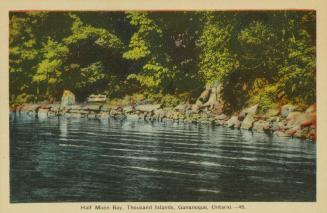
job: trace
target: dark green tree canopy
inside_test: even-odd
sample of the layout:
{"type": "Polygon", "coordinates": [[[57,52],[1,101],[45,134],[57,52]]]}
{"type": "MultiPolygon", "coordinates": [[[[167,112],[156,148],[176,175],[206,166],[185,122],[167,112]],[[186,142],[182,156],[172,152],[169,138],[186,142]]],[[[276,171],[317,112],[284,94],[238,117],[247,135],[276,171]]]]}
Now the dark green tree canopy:
{"type": "Polygon", "coordinates": [[[10,99],[11,103],[41,101],[53,98],[58,100],[64,89],[73,90],[80,102],[93,93],[104,93],[111,97],[120,96],[138,92],[174,95],[186,92],[189,96],[197,94],[207,85],[219,82],[223,85],[224,97],[227,104],[236,108],[245,104],[260,102],[268,108],[283,101],[305,104],[315,103],[316,94],[316,19],[314,11],[275,11],[175,12],[159,12],[144,11],[140,12],[10,12],[10,99]]]}

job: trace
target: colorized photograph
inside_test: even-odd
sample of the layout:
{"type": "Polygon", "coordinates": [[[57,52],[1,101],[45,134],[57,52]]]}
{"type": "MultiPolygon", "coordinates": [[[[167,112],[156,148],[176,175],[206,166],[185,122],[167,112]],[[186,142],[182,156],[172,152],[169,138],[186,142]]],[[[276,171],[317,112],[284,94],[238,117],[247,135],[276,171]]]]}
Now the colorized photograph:
{"type": "Polygon", "coordinates": [[[312,10],[230,10],[226,11],[9,11],[9,51],[10,203],[91,202],[294,202],[316,202],[316,12],[312,10]]]}

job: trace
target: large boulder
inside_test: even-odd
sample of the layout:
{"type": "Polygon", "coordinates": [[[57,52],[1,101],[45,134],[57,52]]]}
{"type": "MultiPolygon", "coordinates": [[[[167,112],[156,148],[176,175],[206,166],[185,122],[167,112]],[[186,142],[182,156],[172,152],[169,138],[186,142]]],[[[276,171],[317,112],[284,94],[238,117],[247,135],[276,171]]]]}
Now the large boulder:
{"type": "Polygon", "coordinates": [[[248,130],[252,129],[253,125],[253,124],[255,120],[253,116],[249,114],[249,116],[248,114],[242,122],[241,127],[242,129],[246,129],[248,130]]]}
{"type": "Polygon", "coordinates": [[[72,92],[68,90],[64,90],[63,95],[61,99],[61,106],[66,108],[67,107],[75,104],[75,96],[72,92]]]}
{"type": "Polygon", "coordinates": [[[235,127],[233,128],[239,128],[240,126],[240,121],[239,121],[237,116],[232,116],[226,123],[227,127],[231,128],[235,127]]]}
{"type": "Polygon", "coordinates": [[[155,110],[160,108],[162,106],[159,104],[146,104],[144,105],[139,105],[135,107],[136,112],[137,111],[146,112],[151,112],[155,110]]]}
{"type": "Polygon", "coordinates": [[[307,123],[313,119],[314,119],[315,116],[311,116],[308,114],[307,114],[300,112],[290,112],[286,118],[285,120],[286,122],[286,128],[289,129],[295,127],[299,127],[303,125],[306,126],[307,123]]]}
{"type": "Polygon", "coordinates": [[[281,116],[283,117],[287,117],[289,114],[290,113],[296,110],[297,107],[293,105],[289,104],[285,104],[287,105],[283,105],[281,108],[281,116]]]}

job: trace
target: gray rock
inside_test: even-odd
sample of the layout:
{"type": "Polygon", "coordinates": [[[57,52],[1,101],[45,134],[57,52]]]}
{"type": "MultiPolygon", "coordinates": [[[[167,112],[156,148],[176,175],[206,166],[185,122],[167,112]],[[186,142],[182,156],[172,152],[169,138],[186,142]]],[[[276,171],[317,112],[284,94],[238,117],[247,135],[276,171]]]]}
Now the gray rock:
{"type": "Polygon", "coordinates": [[[101,111],[106,112],[110,112],[111,109],[109,105],[104,105],[101,107],[101,111]]]}
{"type": "Polygon", "coordinates": [[[281,109],[281,116],[286,117],[287,117],[289,113],[295,111],[297,107],[293,105],[289,104],[285,104],[287,105],[283,105],[281,109]]]}
{"type": "Polygon", "coordinates": [[[66,108],[70,109],[68,110],[81,110],[82,109],[81,105],[72,105],[66,108]]]}
{"type": "Polygon", "coordinates": [[[147,104],[143,105],[139,105],[135,107],[135,110],[143,112],[151,112],[155,110],[160,108],[162,106],[159,104],[147,104]]]}
{"type": "Polygon", "coordinates": [[[243,121],[242,120],[241,128],[244,129],[250,130],[253,126],[254,121],[255,121],[252,115],[248,114],[250,115],[247,115],[243,121]]]}
{"type": "Polygon", "coordinates": [[[82,110],[83,108],[83,110],[96,111],[100,111],[101,107],[101,105],[95,104],[90,104],[83,106],[82,110]]]}
{"type": "Polygon", "coordinates": [[[81,118],[84,116],[82,114],[78,113],[70,113],[70,117],[73,118],[81,118]]]}
{"type": "Polygon", "coordinates": [[[166,114],[164,110],[162,109],[156,109],[158,110],[154,110],[154,115],[157,116],[158,119],[160,119],[164,118],[166,114]]]}
{"type": "Polygon", "coordinates": [[[56,117],[57,117],[57,113],[52,111],[49,111],[48,114],[47,114],[49,118],[56,117]]]}
{"type": "Polygon", "coordinates": [[[110,112],[110,116],[114,116],[122,113],[121,111],[117,109],[118,110],[112,109],[110,112]]]}
{"type": "Polygon", "coordinates": [[[49,109],[39,109],[38,112],[38,118],[44,119],[48,117],[48,115],[49,109]]]}
{"type": "Polygon", "coordinates": [[[94,113],[91,113],[87,115],[87,118],[92,119],[96,119],[97,117],[98,116],[94,113]]]}
{"type": "Polygon", "coordinates": [[[100,119],[109,119],[110,116],[108,112],[102,112],[100,113],[96,116],[100,119]]]}
{"type": "Polygon", "coordinates": [[[273,131],[277,131],[279,128],[279,122],[277,121],[273,121],[269,123],[269,129],[271,129],[273,131]]]}
{"type": "Polygon", "coordinates": [[[133,107],[131,106],[125,106],[127,107],[123,107],[123,112],[125,113],[129,113],[133,112],[133,107]]]}
{"type": "Polygon", "coordinates": [[[126,119],[129,120],[138,120],[139,118],[139,116],[135,114],[128,114],[127,116],[126,114],[126,119]]]}

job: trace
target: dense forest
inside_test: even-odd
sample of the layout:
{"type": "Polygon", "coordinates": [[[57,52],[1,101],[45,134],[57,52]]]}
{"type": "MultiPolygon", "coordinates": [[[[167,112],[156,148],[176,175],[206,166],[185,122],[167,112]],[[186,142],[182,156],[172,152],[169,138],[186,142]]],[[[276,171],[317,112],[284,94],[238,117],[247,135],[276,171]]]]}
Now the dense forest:
{"type": "Polygon", "coordinates": [[[194,101],[204,88],[218,83],[222,85],[225,104],[232,111],[254,103],[260,103],[263,110],[287,103],[306,106],[316,102],[316,16],[314,11],[213,11],[209,12],[10,12],[10,54],[9,58],[10,72],[10,104],[16,104],[54,100],[59,100],[65,89],[71,90],[81,103],[91,94],[106,94],[110,99],[119,98],[129,95],[141,94],[150,99],[166,99],[173,103],[183,100],[194,101]]]}

